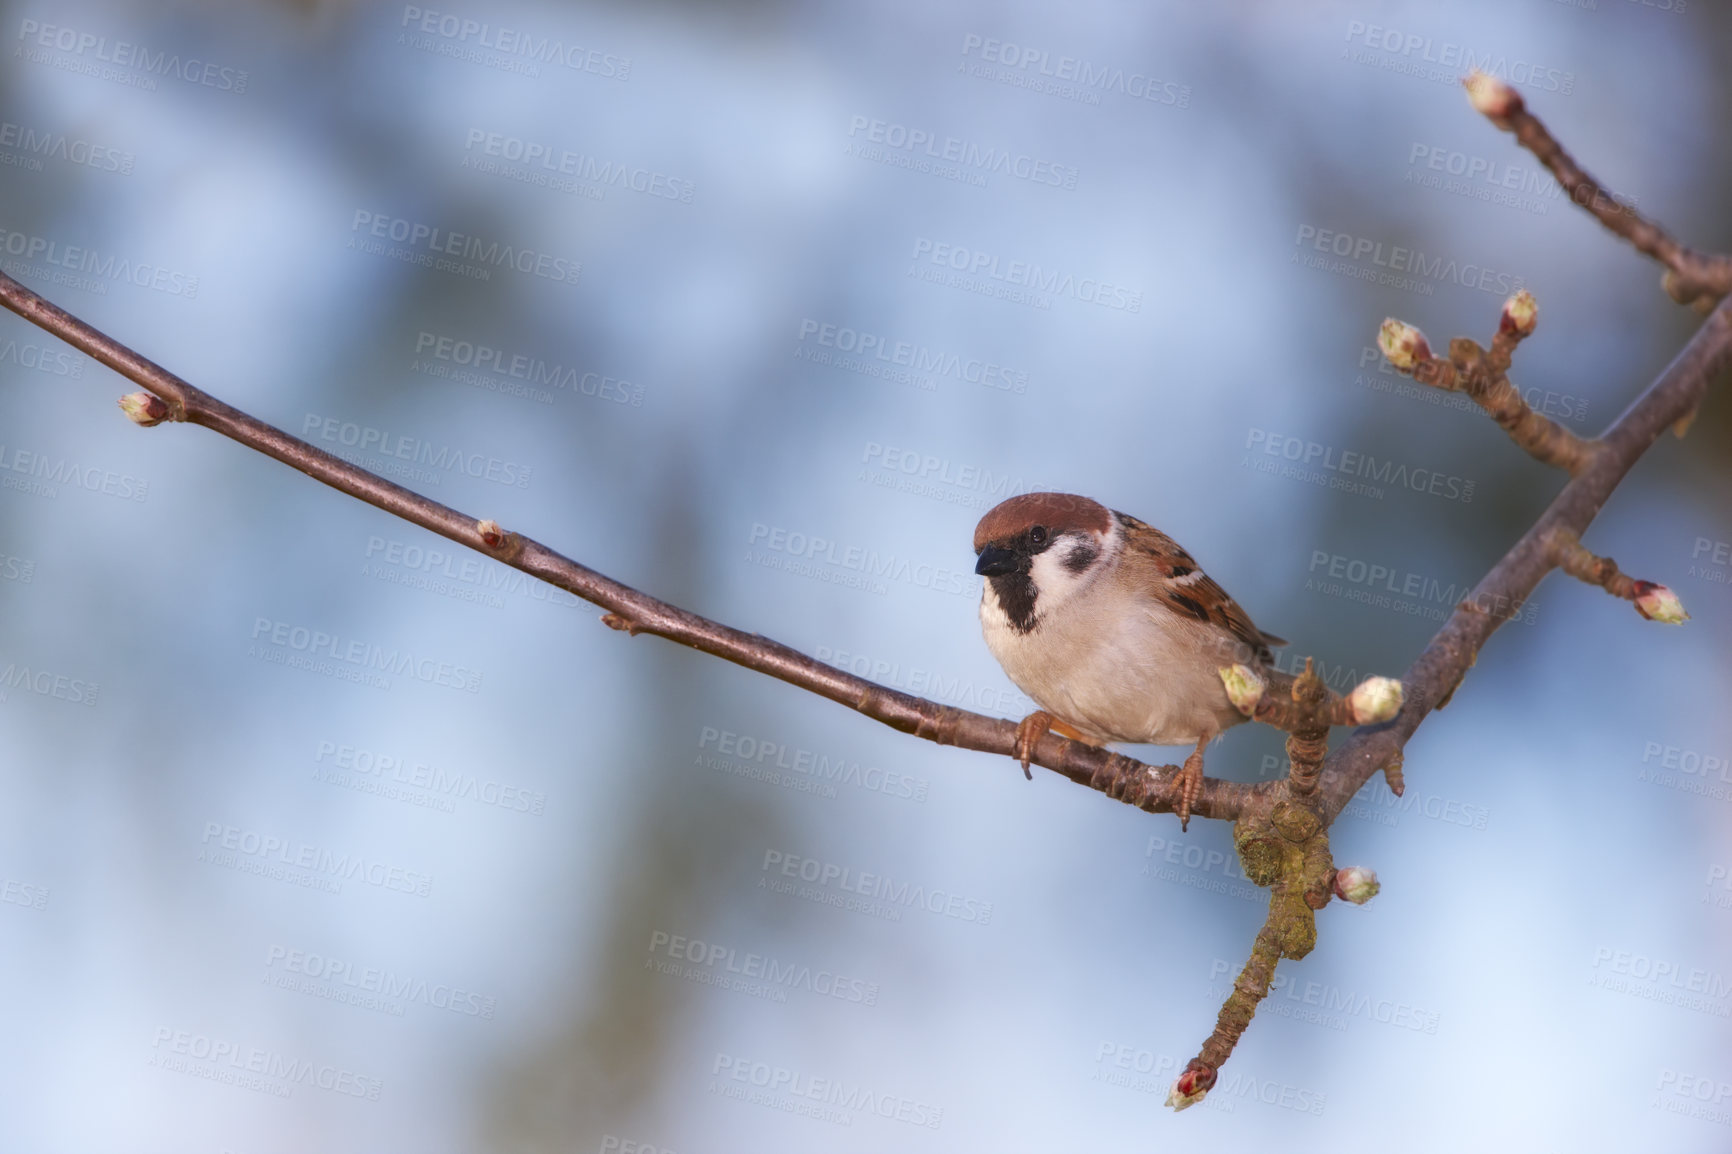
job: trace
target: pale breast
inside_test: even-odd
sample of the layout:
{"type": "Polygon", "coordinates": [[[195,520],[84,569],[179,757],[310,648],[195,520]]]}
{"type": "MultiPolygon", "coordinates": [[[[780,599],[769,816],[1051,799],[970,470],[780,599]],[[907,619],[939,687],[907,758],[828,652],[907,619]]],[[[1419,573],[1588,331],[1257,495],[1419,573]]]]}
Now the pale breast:
{"type": "Polygon", "coordinates": [[[1044,617],[1033,631],[1024,634],[1012,629],[987,582],[980,611],[986,641],[1012,681],[1044,709],[1098,741],[1162,744],[1188,744],[1245,719],[1229,702],[1215,669],[1219,663],[1212,628],[1153,605],[1129,614],[1103,602],[1123,596],[1105,583],[1066,605],[1055,619],[1044,617]]]}

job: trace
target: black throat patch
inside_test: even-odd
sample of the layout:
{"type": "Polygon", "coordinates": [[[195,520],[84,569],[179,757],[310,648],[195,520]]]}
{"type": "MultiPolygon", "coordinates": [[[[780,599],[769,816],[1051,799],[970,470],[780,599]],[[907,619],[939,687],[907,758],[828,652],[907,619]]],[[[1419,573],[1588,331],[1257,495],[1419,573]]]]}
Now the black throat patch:
{"type": "Polygon", "coordinates": [[[995,595],[1014,630],[1022,635],[1032,631],[1036,623],[1035,607],[1036,587],[1028,572],[1013,572],[989,578],[995,595]]]}

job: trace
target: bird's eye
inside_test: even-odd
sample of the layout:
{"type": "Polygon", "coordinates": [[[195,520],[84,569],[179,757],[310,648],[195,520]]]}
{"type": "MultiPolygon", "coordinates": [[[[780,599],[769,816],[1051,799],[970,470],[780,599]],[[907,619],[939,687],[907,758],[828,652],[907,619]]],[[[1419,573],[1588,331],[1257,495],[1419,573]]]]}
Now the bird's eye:
{"type": "Polygon", "coordinates": [[[1036,525],[1029,530],[1029,538],[1032,543],[1038,545],[1046,543],[1047,539],[1047,531],[1044,527],[1036,525]]]}

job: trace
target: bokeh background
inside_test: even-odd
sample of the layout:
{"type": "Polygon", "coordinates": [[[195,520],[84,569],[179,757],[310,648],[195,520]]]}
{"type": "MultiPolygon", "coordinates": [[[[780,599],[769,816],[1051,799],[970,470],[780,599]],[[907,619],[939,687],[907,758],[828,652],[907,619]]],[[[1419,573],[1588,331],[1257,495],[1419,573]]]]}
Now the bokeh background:
{"type": "MultiPolygon", "coordinates": [[[[0,963],[7,995],[0,1147],[37,1151],[791,1151],[1161,1149],[1725,1148],[1732,1137],[1732,905],[1728,405],[1716,394],[1687,440],[1659,444],[1605,509],[1587,543],[1683,596],[1693,621],[1663,629],[1588,587],[1549,579],[1410,746],[1403,800],[1374,780],[1333,832],[1337,861],[1376,867],[1385,890],[1369,907],[1331,906],[1200,1109],[1164,1111],[1166,1087],[1205,1036],[1263,914],[1219,824],[1152,817],[1006,760],[930,746],[714,658],[601,628],[597,613],[194,427],[133,428],[113,407],[128,385],[7,313],[0,326],[0,963]]],[[[1322,660],[1334,684],[1400,670],[1561,485],[1478,413],[1381,372],[1370,346],[1384,316],[1486,340],[1509,290],[1531,287],[1543,317],[1513,374],[1537,406],[1592,434],[1667,363],[1697,322],[1658,291],[1658,270],[1571,207],[1530,157],[1472,112],[1456,81],[1475,62],[1506,77],[1608,187],[1700,248],[1729,248],[1728,12],[1698,0],[1267,4],[117,4],[0,4],[0,255],[8,272],[224,400],[659,596],[893,684],[1006,717],[1028,709],[979,639],[970,530],[998,498],[1037,487],[1084,492],[1168,530],[1296,655],[1322,660]]],[[[1253,780],[1276,772],[1276,737],[1242,726],[1210,751],[1211,773],[1253,780]]]]}

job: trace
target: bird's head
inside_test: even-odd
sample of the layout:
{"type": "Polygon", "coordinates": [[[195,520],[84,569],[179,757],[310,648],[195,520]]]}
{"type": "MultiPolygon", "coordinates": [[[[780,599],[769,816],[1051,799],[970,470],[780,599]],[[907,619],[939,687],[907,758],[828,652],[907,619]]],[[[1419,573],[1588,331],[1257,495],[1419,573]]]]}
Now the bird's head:
{"type": "Polygon", "coordinates": [[[1045,492],[1024,494],[1007,499],[986,513],[976,527],[973,544],[977,557],[975,572],[987,578],[988,589],[1015,628],[1024,633],[1034,628],[1040,618],[1094,579],[1113,557],[1117,524],[1114,514],[1100,503],[1078,495],[1045,492]]]}

